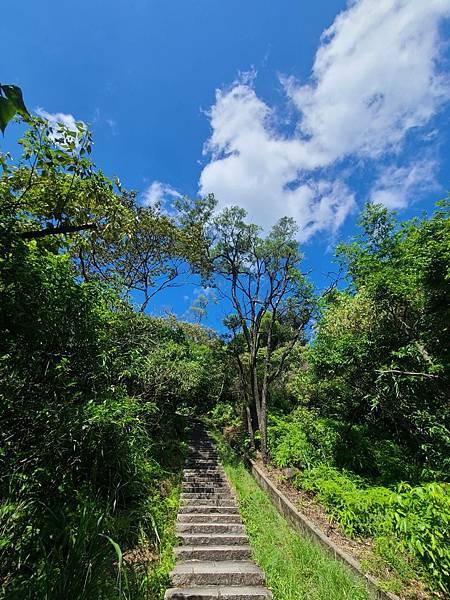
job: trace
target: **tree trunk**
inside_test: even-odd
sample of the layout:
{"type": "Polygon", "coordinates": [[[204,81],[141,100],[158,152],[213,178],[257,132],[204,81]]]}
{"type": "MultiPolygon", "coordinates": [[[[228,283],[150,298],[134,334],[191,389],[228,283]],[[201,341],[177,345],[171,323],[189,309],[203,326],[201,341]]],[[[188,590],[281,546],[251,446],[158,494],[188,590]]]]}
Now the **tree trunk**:
{"type": "Polygon", "coordinates": [[[276,314],[274,309],[268,333],[266,350],[266,354],[264,362],[264,370],[261,391],[260,425],[261,443],[261,450],[263,462],[266,465],[268,461],[268,450],[267,427],[267,401],[269,381],[268,379],[272,349],[272,332],[275,321],[276,314]]]}
{"type": "Polygon", "coordinates": [[[263,462],[266,465],[268,461],[268,451],[267,428],[267,388],[268,387],[264,386],[262,391],[261,398],[260,421],[259,425],[261,437],[261,451],[263,462]]]}
{"type": "Polygon", "coordinates": [[[250,441],[250,446],[253,451],[255,448],[255,441],[253,427],[251,411],[249,405],[247,405],[246,408],[247,425],[247,429],[250,441]]]}

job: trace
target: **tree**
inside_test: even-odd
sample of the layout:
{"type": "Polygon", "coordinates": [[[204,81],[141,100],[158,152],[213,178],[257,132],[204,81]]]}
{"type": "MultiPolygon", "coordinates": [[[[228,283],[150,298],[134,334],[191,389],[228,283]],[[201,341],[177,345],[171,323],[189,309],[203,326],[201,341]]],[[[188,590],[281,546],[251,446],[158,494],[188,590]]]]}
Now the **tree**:
{"type": "Polygon", "coordinates": [[[144,206],[138,203],[136,193],[125,190],[119,179],[110,180],[95,165],[90,157],[92,149],[92,136],[85,123],[77,122],[74,129],[59,123],[55,125],[42,118],[30,117],[28,121],[30,126],[20,142],[24,150],[19,161],[12,163],[7,155],[0,156],[3,172],[0,181],[0,204],[2,211],[0,226],[6,235],[16,235],[24,240],[37,240],[47,248],[57,252],[63,248],[70,254],[81,277],[85,280],[115,281],[119,285],[139,293],[141,300],[141,310],[145,310],[152,297],[163,288],[176,284],[181,276],[192,271],[205,274],[208,269],[205,228],[215,203],[213,195],[199,200],[181,199],[167,212],[160,205],[144,206]]]}
{"type": "MultiPolygon", "coordinates": [[[[267,435],[267,407],[270,384],[282,373],[290,354],[295,346],[301,339],[311,315],[312,307],[312,297],[311,288],[299,268],[302,257],[295,238],[297,231],[296,223],[290,218],[282,218],[264,238],[259,227],[245,222],[246,212],[237,207],[225,209],[214,221],[213,234],[213,247],[211,255],[215,276],[215,283],[219,291],[231,301],[235,315],[226,320],[235,340],[235,354],[243,387],[244,397],[248,394],[250,409],[255,411],[261,438],[261,451],[264,462],[268,460],[267,435]],[[275,333],[280,324],[285,325],[288,332],[278,350],[275,333]],[[238,335],[242,337],[247,354],[243,355],[239,350],[238,335]]],[[[249,416],[247,423],[251,435],[251,420],[249,416]]]]}
{"type": "Polygon", "coordinates": [[[309,403],[318,407],[323,415],[348,423],[348,432],[353,425],[369,427],[372,435],[388,436],[401,446],[414,462],[442,472],[448,472],[448,460],[450,444],[448,390],[450,377],[449,362],[450,352],[448,330],[450,319],[449,267],[450,263],[450,222],[447,202],[441,202],[431,217],[399,223],[392,212],[379,205],[368,205],[360,218],[361,233],[349,244],[339,245],[338,255],[348,271],[350,282],[349,288],[331,297],[317,326],[314,342],[308,353],[309,370],[306,374],[311,392],[309,403]]]}

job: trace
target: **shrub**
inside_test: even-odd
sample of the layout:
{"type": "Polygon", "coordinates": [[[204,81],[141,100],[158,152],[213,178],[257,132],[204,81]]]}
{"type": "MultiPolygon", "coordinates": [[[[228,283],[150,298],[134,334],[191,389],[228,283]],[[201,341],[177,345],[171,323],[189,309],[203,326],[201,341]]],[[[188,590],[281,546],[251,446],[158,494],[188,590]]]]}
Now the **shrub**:
{"type": "Polygon", "coordinates": [[[391,502],[386,514],[385,528],[393,532],[401,540],[408,551],[422,561],[426,569],[437,583],[442,590],[450,592],[450,485],[446,484],[429,483],[422,486],[412,487],[406,484],[399,485],[397,492],[391,497],[391,502]]]}
{"type": "Polygon", "coordinates": [[[444,591],[450,591],[450,487],[446,484],[429,483],[422,486],[413,487],[407,484],[400,484],[396,490],[383,487],[368,487],[364,480],[326,465],[322,465],[308,470],[298,476],[296,482],[302,489],[314,492],[330,513],[349,535],[379,538],[395,537],[402,548],[422,563],[431,580],[444,591]]]}
{"type": "Polygon", "coordinates": [[[182,455],[182,430],[176,410],[193,397],[202,401],[211,374],[210,394],[216,393],[220,372],[214,374],[207,359],[212,351],[208,343],[198,344],[181,328],[170,322],[137,314],[112,291],[97,284],[81,284],[75,277],[67,256],[52,253],[35,245],[16,244],[14,252],[1,252],[0,371],[0,594],[10,598],[112,598],[120,596],[123,580],[117,577],[117,548],[134,546],[144,540],[157,547],[162,527],[159,516],[172,483],[163,484],[182,455]]]}
{"type": "Polygon", "coordinates": [[[271,416],[269,424],[269,446],[271,455],[275,464],[280,467],[296,466],[303,468],[308,468],[317,464],[332,464],[339,437],[339,433],[334,423],[330,419],[319,418],[316,412],[300,407],[285,417],[271,416]]]}

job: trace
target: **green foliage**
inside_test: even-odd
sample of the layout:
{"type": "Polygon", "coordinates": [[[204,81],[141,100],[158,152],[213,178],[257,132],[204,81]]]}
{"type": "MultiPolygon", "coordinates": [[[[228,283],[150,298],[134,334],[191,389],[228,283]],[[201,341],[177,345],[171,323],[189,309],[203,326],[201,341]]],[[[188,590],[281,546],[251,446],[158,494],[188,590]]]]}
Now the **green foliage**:
{"type": "Polygon", "coordinates": [[[316,335],[307,356],[308,370],[298,372],[299,388],[302,383],[307,402],[317,407],[322,415],[357,425],[367,425],[376,437],[390,437],[429,472],[434,470],[439,478],[449,473],[450,439],[448,424],[450,416],[447,398],[450,352],[448,331],[450,298],[450,221],[448,217],[448,203],[441,203],[431,218],[398,224],[390,213],[381,207],[368,206],[360,221],[364,232],[352,244],[340,246],[337,253],[346,266],[351,277],[351,286],[347,291],[333,293],[316,328],[316,335]]]}
{"type": "Polygon", "coordinates": [[[431,580],[444,591],[450,591],[450,487],[446,484],[428,483],[421,486],[400,485],[394,490],[379,486],[369,486],[361,479],[330,466],[321,465],[306,471],[299,476],[297,483],[302,489],[314,492],[319,500],[327,507],[331,514],[349,535],[395,540],[398,548],[411,555],[421,564],[431,580]]]}
{"type": "Polygon", "coordinates": [[[299,475],[298,483],[303,489],[317,493],[318,499],[330,509],[331,513],[342,526],[347,533],[353,536],[371,536],[380,530],[381,524],[384,520],[386,508],[389,504],[392,493],[388,488],[380,487],[362,487],[364,484],[363,480],[340,471],[331,466],[319,465],[299,475]]]}
{"type": "Polygon", "coordinates": [[[213,424],[215,428],[222,430],[226,427],[239,427],[241,421],[240,417],[241,416],[237,414],[236,405],[231,404],[223,402],[218,402],[212,409],[209,415],[213,424]]]}
{"type": "Polygon", "coordinates": [[[299,406],[286,414],[271,414],[269,436],[272,461],[279,467],[298,467],[297,485],[314,494],[348,535],[374,538],[377,551],[395,570],[400,579],[426,578],[432,587],[449,592],[449,541],[450,495],[448,484],[450,448],[448,389],[450,349],[448,332],[450,297],[450,222],[447,202],[441,202],[431,217],[399,223],[394,214],[379,206],[368,205],[360,218],[361,234],[351,243],[338,247],[338,258],[348,274],[349,284],[346,289],[332,291],[321,302],[321,310],[310,344],[292,357],[280,389],[272,389],[272,402],[277,408],[299,406]],[[284,404],[276,399],[283,393],[287,399],[284,404]]]}
{"type": "MultiPolygon", "coordinates": [[[[223,348],[217,337],[199,326],[180,323],[172,319],[156,319],[134,310],[127,300],[120,268],[128,268],[114,249],[135,232],[138,218],[143,222],[142,245],[133,247],[132,260],[143,261],[140,251],[147,255],[148,269],[158,264],[158,276],[164,276],[169,259],[188,258],[179,244],[192,244],[202,236],[202,221],[211,207],[211,198],[197,208],[186,200],[185,222],[181,227],[161,214],[138,209],[133,196],[121,191],[120,181],[114,186],[89,160],[91,136],[82,123],[75,132],[34,118],[22,142],[24,155],[17,165],[7,165],[0,181],[0,465],[0,597],[21,599],[48,598],[100,599],[161,597],[168,575],[178,492],[177,485],[184,455],[184,414],[207,410],[220,396],[224,385],[223,348]],[[113,262],[94,272],[83,254],[87,247],[105,246],[109,248],[102,256],[113,262]],[[135,550],[152,557],[151,566],[133,559],[135,550]],[[115,263],[119,276],[108,276],[115,263]]],[[[147,271],[149,288],[155,284],[154,271],[147,271]]],[[[193,253],[200,261],[201,251],[198,243],[193,253]]]]}
{"type": "Polygon", "coordinates": [[[339,439],[339,433],[333,423],[327,419],[319,418],[315,412],[300,407],[290,413],[288,419],[272,415],[270,419],[269,432],[269,444],[271,456],[276,465],[282,467],[292,467],[307,468],[320,463],[329,464],[333,463],[337,444],[339,439]]]}
{"type": "Polygon", "coordinates": [[[446,484],[429,483],[419,487],[412,487],[406,484],[400,485],[386,515],[386,527],[393,530],[408,551],[419,559],[443,591],[450,592],[450,486],[446,484]]]}
{"type": "Polygon", "coordinates": [[[18,113],[28,120],[29,114],[24,103],[21,89],[17,86],[11,85],[0,84],[0,130],[4,133],[6,126],[14,117],[18,113]]]}
{"type": "Polygon", "coordinates": [[[93,163],[91,156],[93,142],[91,133],[84,122],[78,122],[71,128],[61,123],[53,124],[42,118],[31,117],[26,119],[29,126],[19,143],[23,151],[19,159],[13,162],[8,155],[0,154],[0,163],[3,169],[0,185],[1,229],[25,239],[39,239],[41,245],[55,252],[61,247],[70,254],[80,276],[86,281],[107,281],[118,289],[134,290],[143,310],[158,291],[173,284],[178,277],[191,271],[205,275],[210,269],[207,251],[206,225],[215,204],[213,195],[194,201],[187,198],[178,201],[169,214],[160,205],[144,206],[137,202],[137,193],[125,190],[118,178],[112,181],[93,163]]]}

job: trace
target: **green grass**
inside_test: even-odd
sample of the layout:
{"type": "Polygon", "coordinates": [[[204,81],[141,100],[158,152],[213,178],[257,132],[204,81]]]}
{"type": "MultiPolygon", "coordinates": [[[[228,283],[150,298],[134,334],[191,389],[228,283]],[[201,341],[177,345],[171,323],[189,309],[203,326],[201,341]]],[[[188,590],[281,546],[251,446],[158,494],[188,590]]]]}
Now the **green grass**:
{"type": "Polygon", "coordinates": [[[178,485],[171,490],[171,492],[165,501],[166,511],[163,530],[160,532],[161,540],[158,559],[151,565],[147,574],[147,578],[146,587],[147,591],[146,600],[162,600],[166,589],[170,586],[170,572],[175,565],[175,557],[173,553],[173,549],[177,542],[175,527],[176,516],[178,511],[181,486],[178,485]]]}
{"type": "Polygon", "coordinates": [[[369,596],[365,582],[311,541],[295,532],[277,511],[268,496],[259,487],[244,465],[236,459],[222,441],[218,439],[218,449],[226,472],[237,493],[240,509],[252,546],[254,559],[266,573],[267,583],[273,593],[275,600],[366,600],[369,596]]]}

